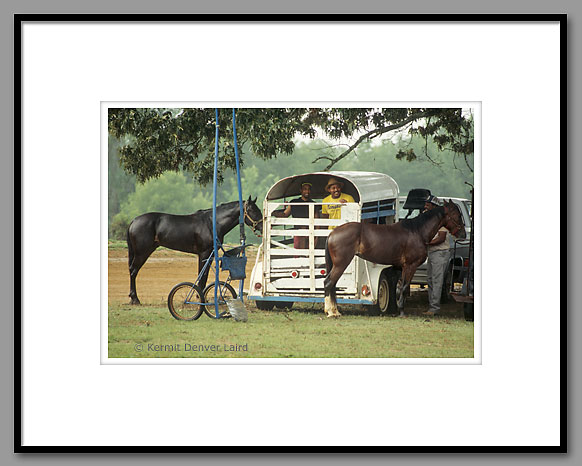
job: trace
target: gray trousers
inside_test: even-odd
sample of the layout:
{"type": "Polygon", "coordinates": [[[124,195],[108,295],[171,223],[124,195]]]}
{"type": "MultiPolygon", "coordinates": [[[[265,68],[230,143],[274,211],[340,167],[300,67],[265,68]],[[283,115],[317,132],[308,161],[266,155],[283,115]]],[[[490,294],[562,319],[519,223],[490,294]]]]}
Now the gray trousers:
{"type": "Polygon", "coordinates": [[[428,261],[427,274],[428,290],[429,310],[436,313],[440,312],[440,301],[443,283],[449,262],[450,255],[450,251],[448,250],[438,250],[428,253],[428,261]]]}

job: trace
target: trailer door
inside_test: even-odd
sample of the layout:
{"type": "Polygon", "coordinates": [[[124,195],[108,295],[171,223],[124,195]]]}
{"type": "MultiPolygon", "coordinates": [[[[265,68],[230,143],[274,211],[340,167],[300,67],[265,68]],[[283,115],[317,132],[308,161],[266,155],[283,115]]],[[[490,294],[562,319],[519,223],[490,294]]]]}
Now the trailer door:
{"type": "MultiPolygon", "coordinates": [[[[326,272],[325,261],[325,239],[332,230],[330,226],[337,226],[350,221],[359,221],[360,207],[358,203],[342,204],[342,218],[338,220],[315,218],[315,203],[309,205],[309,218],[279,218],[271,216],[273,211],[288,204],[282,203],[268,202],[265,210],[267,214],[263,225],[264,241],[263,269],[264,273],[263,282],[267,293],[275,296],[296,295],[308,296],[313,295],[322,295],[324,290],[324,280],[326,272]],[[294,248],[293,240],[295,236],[309,237],[308,249],[298,249],[294,248]]],[[[357,275],[357,261],[353,260],[340,279],[337,285],[338,294],[355,294],[357,289],[356,279],[357,275]]]]}

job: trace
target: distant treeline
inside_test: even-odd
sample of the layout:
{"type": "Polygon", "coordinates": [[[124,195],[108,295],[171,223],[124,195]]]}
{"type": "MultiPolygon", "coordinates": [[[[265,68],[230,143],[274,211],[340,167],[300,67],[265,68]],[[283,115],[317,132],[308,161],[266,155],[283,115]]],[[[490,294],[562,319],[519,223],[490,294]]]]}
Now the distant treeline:
{"type": "MultiPolygon", "coordinates": [[[[337,170],[353,170],[383,172],[390,175],[398,184],[402,195],[406,195],[411,188],[429,188],[436,196],[464,197],[470,198],[470,188],[465,182],[473,183],[473,174],[468,166],[473,167],[473,161],[458,157],[449,152],[439,152],[434,144],[418,138],[395,144],[388,139],[376,144],[365,143],[333,168],[337,170]],[[412,161],[396,160],[396,152],[404,147],[413,147],[417,154],[426,151],[426,155],[412,161]]],[[[158,211],[179,214],[186,214],[212,206],[212,185],[203,186],[193,183],[191,174],[168,172],[157,179],[149,181],[142,185],[135,182],[135,178],[126,174],[119,165],[119,142],[109,137],[109,197],[108,222],[110,239],[124,239],[127,226],[133,218],[145,212],[158,211]]],[[[326,159],[313,163],[317,157],[329,154],[338,155],[346,147],[330,147],[323,141],[298,142],[293,155],[282,156],[267,161],[254,157],[246,149],[241,170],[243,197],[256,196],[260,205],[270,187],[278,180],[287,176],[323,170],[327,163],[326,159]]],[[[236,173],[230,173],[218,189],[218,204],[238,199],[236,173]]],[[[238,243],[238,228],[226,237],[227,242],[238,243]]],[[[246,236],[250,242],[259,242],[249,229],[246,236]]]]}

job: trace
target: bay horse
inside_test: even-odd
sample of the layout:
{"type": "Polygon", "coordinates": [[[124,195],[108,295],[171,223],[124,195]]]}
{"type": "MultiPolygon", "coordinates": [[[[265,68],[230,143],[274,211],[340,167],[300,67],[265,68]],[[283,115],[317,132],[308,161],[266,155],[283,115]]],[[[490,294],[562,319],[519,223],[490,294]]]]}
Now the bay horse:
{"type": "MultiPolygon", "coordinates": [[[[156,212],[146,213],[135,218],[130,224],[127,231],[128,259],[130,278],[130,304],[140,304],[136,288],[136,278],[139,271],[153,252],[160,246],[175,250],[198,255],[198,271],[202,270],[204,262],[211,254],[213,250],[213,242],[212,209],[204,209],[188,215],[176,215],[156,212]]],[[[216,229],[218,241],[222,244],[225,235],[239,223],[240,210],[238,200],[216,206],[216,229]]],[[[250,196],[244,203],[243,207],[245,224],[249,225],[255,234],[259,236],[262,232],[262,213],[256,205],[256,198],[252,201],[250,196]]],[[[210,266],[201,278],[199,285],[204,289],[208,276],[210,266]]]]}
{"type": "Polygon", "coordinates": [[[339,279],[355,255],[370,262],[398,267],[402,269],[402,284],[399,294],[397,304],[401,316],[403,316],[405,295],[416,270],[427,258],[427,245],[434,237],[439,229],[444,226],[453,236],[462,239],[467,237],[461,213],[458,206],[451,201],[445,201],[443,206],[439,206],[425,212],[414,218],[402,220],[396,223],[383,225],[354,222],[350,222],[337,227],[329,235],[326,243],[325,254],[327,273],[324,283],[325,297],[325,312],[328,317],[339,317],[336,296],[336,285],[339,279]]]}

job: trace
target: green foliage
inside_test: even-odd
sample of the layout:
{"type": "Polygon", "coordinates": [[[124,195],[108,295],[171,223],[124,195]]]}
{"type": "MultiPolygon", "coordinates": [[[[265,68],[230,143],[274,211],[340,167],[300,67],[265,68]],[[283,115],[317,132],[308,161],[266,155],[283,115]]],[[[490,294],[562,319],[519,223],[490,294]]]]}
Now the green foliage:
{"type": "MultiPolygon", "coordinates": [[[[470,198],[470,187],[465,182],[473,183],[473,172],[467,167],[464,156],[460,161],[458,156],[448,151],[440,151],[437,144],[429,140],[428,145],[423,138],[414,137],[395,144],[388,140],[384,140],[378,145],[363,144],[353,157],[344,159],[335,167],[339,170],[355,170],[374,171],[389,174],[398,184],[401,195],[406,195],[412,188],[426,188],[438,196],[461,197],[470,198]],[[397,159],[396,154],[404,151],[411,151],[418,155],[411,161],[397,159]]],[[[473,156],[467,156],[467,162],[473,165],[473,156]]]]}
{"type": "Polygon", "coordinates": [[[108,145],[108,223],[110,227],[113,217],[120,209],[121,203],[125,201],[130,193],[135,190],[135,176],[127,174],[120,166],[119,155],[119,151],[123,145],[121,141],[113,137],[109,136],[108,145]]]}
{"type": "MultiPolygon", "coordinates": [[[[423,187],[429,189],[438,196],[463,197],[470,198],[469,187],[465,182],[473,183],[473,173],[465,166],[464,157],[462,163],[452,152],[440,152],[435,142],[429,142],[427,146],[422,138],[414,138],[394,144],[388,139],[377,144],[363,143],[352,156],[341,160],[333,169],[349,171],[374,171],[388,174],[399,184],[401,195],[406,195],[410,189],[423,187]],[[420,154],[411,162],[396,159],[396,154],[403,150],[411,150],[420,154]],[[429,155],[422,155],[425,148],[429,155]]],[[[256,160],[252,168],[259,176],[253,176],[253,183],[245,186],[243,181],[244,193],[263,199],[269,189],[275,182],[284,177],[323,170],[326,164],[325,160],[312,161],[323,154],[332,157],[341,152],[341,148],[330,147],[319,141],[297,143],[293,156],[281,157],[268,161],[256,160]]],[[[247,167],[243,173],[245,179],[247,170],[252,167],[247,167]]],[[[472,156],[467,159],[472,163],[472,156]]]]}
{"type": "Polygon", "coordinates": [[[120,240],[126,241],[126,236],[127,230],[131,220],[128,216],[122,213],[117,213],[113,218],[110,226],[109,233],[109,239],[120,240]]]}
{"type": "MultiPolygon", "coordinates": [[[[122,147],[120,160],[126,171],[136,175],[140,183],[160,176],[166,171],[187,171],[193,173],[200,184],[205,185],[213,179],[215,135],[215,110],[211,108],[165,109],[143,109],[109,109],[109,133],[118,138],[130,135],[135,139],[122,147]]],[[[261,157],[268,159],[280,153],[291,153],[294,147],[293,138],[297,131],[303,126],[300,119],[302,114],[298,109],[238,109],[237,114],[237,132],[240,149],[247,141],[251,151],[261,157]]],[[[222,179],[223,171],[236,168],[232,126],[232,109],[220,109],[220,142],[219,178],[222,179]]]]}
{"type": "MultiPolygon", "coordinates": [[[[241,164],[248,161],[244,156],[247,151],[264,160],[269,160],[282,154],[292,154],[295,148],[295,136],[314,138],[320,133],[335,141],[358,136],[356,143],[332,157],[325,157],[328,161],[324,168],[330,169],[360,145],[383,134],[399,130],[422,136],[426,140],[433,138],[440,150],[450,149],[457,153],[470,156],[473,152],[473,121],[471,116],[464,113],[462,109],[406,108],[279,108],[237,108],[237,131],[241,164]]],[[[116,138],[126,138],[120,150],[120,162],[127,172],[135,175],[140,183],[160,176],[166,171],[187,171],[193,174],[198,184],[205,185],[213,179],[215,135],[215,110],[207,108],[170,109],[123,108],[109,110],[109,133],[116,138]]],[[[219,153],[219,180],[223,179],[225,171],[236,169],[231,109],[220,109],[219,153]]],[[[409,149],[406,154],[399,154],[412,161],[419,155],[409,149]]]]}
{"type": "MultiPolygon", "coordinates": [[[[422,138],[414,138],[393,144],[389,139],[377,144],[363,143],[350,157],[342,159],[334,168],[341,170],[374,171],[389,174],[397,181],[402,195],[406,195],[413,188],[428,188],[438,196],[445,196],[470,198],[469,186],[464,182],[473,183],[473,174],[455,154],[440,151],[434,142],[425,143],[422,138]],[[396,159],[396,153],[409,150],[421,154],[411,162],[396,159]],[[426,149],[427,155],[422,154],[426,149]]],[[[212,187],[201,187],[189,174],[168,172],[160,177],[135,187],[135,192],[128,194],[119,209],[113,211],[110,203],[109,217],[113,219],[110,228],[110,238],[125,238],[124,225],[137,216],[147,212],[160,211],[177,214],[185,214],[212,207],[212,187]]],[[[341,148],[331,147],[320,141],[298,143],[292,156],[282,156],[268,161],[255,158],[242,169],[241,180],[244,199],[250,196],[259,198],[257,202],[260,208],[269,188],[280,179],[288,176],[324,170],[326,160],[312,161],[322,155],[336,156],[341,148]]],[[[235,173],[223,180],[217,191],[217,203],[223,203],[239,199],[235,173]]],[[[226,242],[233,244],[238,243],[238,228],[227,235],[226,242]]],[[[247,227],[246,234],[248,242],[258,243],[256,236],[247,227]]],[[[110,182],[110,192],[115,193],[114,183],[110,182]]],[[[472,164],[472,156],[467,161],[472,164]]],[[[127,189],[122,184],[121,189],[127,189]]]]}
{"type": "Polygon", "coordinates": [[[147,212],[165,212],[177,214],[187,214],[191,213],[195,210],[197,205],[205,204],[203,208],[208,208],[207,202],[202,194],[197,191],[195,186],[186,182],[185,174],[179,173],[167,172],[156,179],[140,185],[136,185],[135,192],[130,194],[125,202],[121,205],[121,212],[127,217],[132,219],[137,216],[147,212]]]}
{"type": "MultiPolygon", "coordinates": [[[[331,145],[322,140],[306,141],[294,141],[292,154],[269,158],[257,157],[249,158],[241,169],[243,197],[257,197],[259,208],[269,188],[279,179],[298,174],[324,170],[331,160],[336,160],[333,169],[340,170],[376,171],[388,174],[396,180],[403,196],[412,188],[428,188],[438,196],[470,197],[469,187],[465,182],[473,183],[473,153],[459,154],[444,148],[442,141],[420,135],[410,136],[408,131],[404,131],[397,137],[362,141],[348,156],[337,160],[346,150],[346,145],[331,145]]],[[[126,174],[120,166],[121,151],[132,139],[126,138],[122,142],[110,136],[109,147],[109,227],[110,238],[125,238],[124,223],[146,212],[159,211],[177,214],[185,214],[212,207],[212,185],[202,185],[199,180],[200,176],[192,172],[165,172],[158,177],[137,185],[136,176],[126,174]],[[113,219],[121,211],[121,217],[113,219]]],[[[356,109],[343,110],[348,113],[337,114],[334,118],[347,117],[347,123],[332,125],[327,129],[335,134],[350,134],[357,125],[361,126],[366,114],[356,109]]],[[[235,171],[225,172],[217,192],[217,204],[239,199],[235,171]]],[[[238,228],[225,237],[228,243],[238,243],[238,228]]],[[[257,128],[263,128],[274,115],[264,116],[256,121],[257,128]]],[[[247,242],[259,242],[247,227],[247,242]]],[[[248,144],[242,147],[244,153],[253,153],[253,148],[248,144]]],[[[241,112],[237,114],[237,122],[250,115],[241,112]]],[[[208,161],[211,171],[213,164],[213,153],[208,161]]],[[[382,115],[377,116],[377,123],[382,123],[382,115]]],[[[320,117],[312,115],[313,119],[320,117]]]]}

